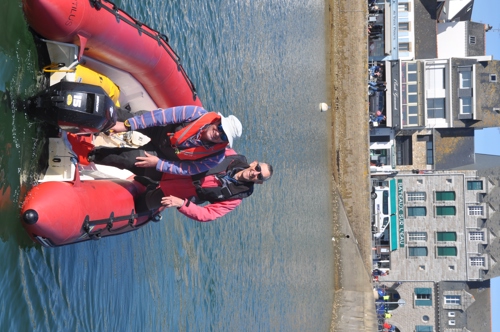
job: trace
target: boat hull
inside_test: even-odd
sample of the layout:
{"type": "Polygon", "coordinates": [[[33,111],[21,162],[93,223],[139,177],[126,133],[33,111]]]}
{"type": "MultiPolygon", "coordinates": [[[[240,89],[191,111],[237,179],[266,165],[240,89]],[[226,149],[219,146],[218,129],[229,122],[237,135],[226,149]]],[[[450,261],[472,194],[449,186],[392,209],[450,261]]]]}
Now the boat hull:
{"type": "Polygon", "coordinates": [[[134,210],[134,197],[143,192],[144,187],[134,181],[114,179],[116,180],[101,180],[66,182],[44,182],[34,187],[27,196],[22,209],[22,222],[30,237],[34,240],[46,246],[53,247],[120,234],[134,230],[146,224],[152,216],[148,215],[138,216],[134,210]]]}
{"type": "Polygon", "coordinates": [[[202,106],[193,86],[180,63],[180,59],[171,48],[161,34],[136,20],[107,1],[77,0],[23,0],[23,7],[26,18],[33,30],[44,38],[59,42],[70,43],[80,46],[79,59],[83,56],[99,61],[129,73],[142,84],[158,107],[163,108],[186,105],[202,106]]]}

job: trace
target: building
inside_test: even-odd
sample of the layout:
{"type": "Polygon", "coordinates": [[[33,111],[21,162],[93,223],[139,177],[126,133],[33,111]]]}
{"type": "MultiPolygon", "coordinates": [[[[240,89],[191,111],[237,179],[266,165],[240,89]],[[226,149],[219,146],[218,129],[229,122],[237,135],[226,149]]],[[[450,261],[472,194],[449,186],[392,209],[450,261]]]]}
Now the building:
{"type": "Polygon", "coordinates": [[[393,117],[393,126],[396,131],[396,168],[403,170],[417,169],[436,170],[449,169],[472,163],[474,155],[474,130],[484,128],[500,126],[500,84],[498,84],[498,76],[500,72],[500,62],[486,57],[476,57],[472,58],[460,58],[421,60],[401,62],[401,75],[398,83],[401,93],[401,109],[398,117],[393,117]]]}
{"type": "Polygon", "coordinates": [[[464,331],[485,332],[491,332],[491,321],[490,280],[478,282],[451,282],[447,281],[433,282],[417,281],[397,282],[386,282],[379,285],[388,295],[388,299],[384,303],[392,316],[385,321],[396,327],[396,331],[435,332],[433,331],[454,332],[464,331]]]}
{"type": "Polygon", "coordinates": [[[385,305],[391,316],[385,320],[401,331],[491,331],[491,312],[489,279],[500,275],[500,266],[496,263],[500,257],[500,211],[500,176],[500,167],[496,169],[404,172],[387,181],[390,188],[392,208],[389,231],[385,239],[378,244],[375,267],[390,273],[379,278],[379,287],[383,287],[389,296],[385,305]]]}
{"type": "Polygon", "coordinates": [[[486,203],[485,197],[493,190],[494,186],[488,178],[479,176],[476,171],[443,171],[441,172],[421,172],[417,174],[398,174],[395,178],[397,188],[396,207],[396,224],[391,225],[391,278],[398,280],[436,281],[440,280],[471,281],[479,281],[484,279],[490,268],[495,262],[483,250],[497,238],[486,226],[488,218],[494,211],[490,204],[486,203]],[[406,262],[400,266],[394,266],[392,262],[406,262]]]}

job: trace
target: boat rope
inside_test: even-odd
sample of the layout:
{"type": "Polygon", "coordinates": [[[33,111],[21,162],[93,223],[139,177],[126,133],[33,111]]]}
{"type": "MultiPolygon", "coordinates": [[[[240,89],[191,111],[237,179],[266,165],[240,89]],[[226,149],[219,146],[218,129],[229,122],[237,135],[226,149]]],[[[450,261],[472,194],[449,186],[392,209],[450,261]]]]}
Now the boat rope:
{"type": "Polygon", "coordinates": [[[188,84],[193,94],[193,100],[196,100],[197,96],[197,92],[195,87],[182,66],[180,57],[176,53],[170,46],[168,42],[168,37],[147,25],[137,20],[123,10],[119,9],[117,5],[108,0],[89,0],[91,6],[97,10],[103,9],[114,15],[118,23],[121,21],[137,29],[139,36],[143,34],[157,41],[158,45],[161,46],[174,61],[177,65],[177,67],[188,84]],[[144,26],[148,29],[143,29],[144,26]]]}
{"type": "Polygon", "coordinates": [[[110,217],[106,219],[95,220],[91,221],[89,215],[86,216],[83,222],[82,226],[82,230],[88,235],[90,239],[98,240],[101,238],[103,230],[106,230],[110,233],[115,233],[123,230],[129,228],[131,230],[144,226],[147,222],[143,223],[138,227],[134,226],[134,220],[140,217],[148,216],[149,220],[158,221],[161,219],[161,215],[158,213],[153,213],[152,211],[148,211],[140,213],[136,213],[132,208],[131,214],[118,217],[114,217],[114,212],[111,212],[110,217]],[[127,224],[119,228],[113,228],[115,222],[123,221],[124,220],[128,220],[127,224]],[[96,232],[92,232],[93,228],[99,225],[106,225],[106,228],[100,229],[96,232]]]}

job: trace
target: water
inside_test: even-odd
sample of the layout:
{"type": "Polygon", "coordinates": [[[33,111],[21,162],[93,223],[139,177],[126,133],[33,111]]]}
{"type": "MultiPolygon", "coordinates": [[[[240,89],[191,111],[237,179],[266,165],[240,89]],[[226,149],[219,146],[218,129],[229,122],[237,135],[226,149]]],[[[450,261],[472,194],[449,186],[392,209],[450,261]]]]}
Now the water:
{"type": "Polygon", "coordinates": [[[319,113],[318,102],[328,101],[326,57],[326,26],[323,0],[235,1],[194,0],[190,1],[132,0],[117,2],[119,6],[150,26],[168,35],[173,49],[177,51],[206,108],[238,116],[244,124],[244,139],[235,144],[236,150],[250,158],[270,162],[276,171],[273,180],[257,188],[253,196],[224,218],[208,223],[198,223],[184,217],[175,211],[167,211],[161,223],[153,223],[135,232],[101,240],[50,249],[33,245],[19,222],[19,209],[26,193],[36,179],[37,157],[42,151],[44,133],[38,124],[28,119],[16,102],[37,92],[37,58],[34,45],[23,16],[20,0],[3,0],[0,14],[3,30],[0,36],[0,237],[0,330],[6,331],[329,331],[333,298],[333,261],[329,157],[330,118],[328,113],[319,113]]]}

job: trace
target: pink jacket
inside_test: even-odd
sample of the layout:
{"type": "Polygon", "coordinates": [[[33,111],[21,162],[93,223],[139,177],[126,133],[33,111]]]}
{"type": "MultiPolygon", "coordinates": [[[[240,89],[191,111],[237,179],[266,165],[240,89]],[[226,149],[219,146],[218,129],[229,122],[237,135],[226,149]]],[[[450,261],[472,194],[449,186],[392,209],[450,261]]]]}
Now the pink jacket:
{"type": "MultiPolygon", "coordinates": [[[[183,176],[164,173],[159,187],[161,188],[165,197],[170,195],[185,199],[184,200],[184,204],[177,210],[181,213],[190,218],[200,222],[205,222],[212,221],[227,214],[241,204],[242,199],[241,198],[212,203],[203,206],[197,205],[187,200],[193,196],[197,196],[195,187],[190,176],[183,176]]],[[[219,182],[214,175],[210,175],[201,180],[201,187],[214,187],[219,185],[219,182]]],[[[226,149],[225,156],[236,155],[235,151],[231,149],[226,149]]]]}

